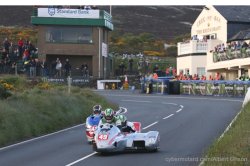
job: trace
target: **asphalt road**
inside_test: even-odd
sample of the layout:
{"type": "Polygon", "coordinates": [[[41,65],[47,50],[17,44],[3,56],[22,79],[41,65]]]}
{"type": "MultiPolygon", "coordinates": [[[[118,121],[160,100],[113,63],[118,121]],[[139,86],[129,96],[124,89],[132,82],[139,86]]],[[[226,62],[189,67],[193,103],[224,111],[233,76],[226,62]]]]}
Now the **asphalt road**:
{"type": "Polygon", "coordinates": [[[155,153],[121,153],[102,156],[95,153],[87,142],[84,132],[84,126],[80,125],[54,134],[8,147],[0,148],[0,166],[72,166],[89,165],[93,166],[108,165],[130,166],[137,165],[150,166],[154,165],[158,166],[165,165],[199,165],[202,155],[212,142],[220,136],[235,116],[240,110],[243,98],[222,98],[214,97],[192,96],[154,95],[142,95],[137,93],[133,93],[129,91],[98,91],[99,94],[106,96],[108,100],[119,104],[119,105],[128,109],[126,115],[130,121],[141,121],[143,130],[141,132],[146,132],[152,130],[156,130],[160,132],[160,150],[155,153]]]}

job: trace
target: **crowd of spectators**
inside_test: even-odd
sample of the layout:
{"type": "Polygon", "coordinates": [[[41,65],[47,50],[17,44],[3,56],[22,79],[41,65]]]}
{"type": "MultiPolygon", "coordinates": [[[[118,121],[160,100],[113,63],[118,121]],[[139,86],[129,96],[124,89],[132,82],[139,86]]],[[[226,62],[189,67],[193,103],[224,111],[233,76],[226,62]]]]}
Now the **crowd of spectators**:
{"type": "Polygon", "coordinates": [[[217,72],[215,75],[216,76],[209,75],[209,76],[207,79],[206,76],[202,75],[200,76],[197,74],[192,75],[180,73],[180,75],[177,75],[175,78],[178,80],[224,80],[224,77],[222,76],[223,75],[217,72]]]}
{"type": "Polygon", "coordinates": [[[244,74],[243,74],[237,79],[240,81],[250,81],[250,80],[249,76],[247,76],[244,74]]]}
{"type": "Polygon", "coordinates": [[[225,52],[230,49],[231,50],[233,51],[242,49],[243,48],[245,49],[250,48],[250,40],[248,44],[246,41],[234,41],[232,42],[226,44],[228,45],[226,45],[223,43],[218,45],[214,48],[215,49],[211,51],[218,53],[220,53],[225,52]]]}
{"type": "Polygon", "coordinates": [[[245,41],[235,41],[230,43],[229,44],[228,42],[226,46],[224,43],[218,45],[212,50],[209,52],[213,52],[213,61],[215,62],[228,60],[240,58],[245,58],[250,57],[250,42],[248,43],[245,41]]]}
{"type": "MultiPolygon", "coordinates": [[[[51,65],[45,60],[47,59],[38,59],[38,48],[37,48],[33,45],[31,41],[27,40],[23,40],[21,37],[17,42],[10,41],[6,37],[2,43],[2,47],[0,47],[0,74],[21,74],[19,73],[25,74],[30,77],[34,77],[39,76],[46,77],[50,76],[51,77],[57,77],[57,78],[65,76],[66,77],[70,75],[71,75],[71,65],[68,58],[65,60],[65,64],[64,65],[62,64],[60,59],[58,58],[54,61],[50,63],[51,65]]],[[[83,77],[87,77],[89,76],[89,72],[88,65],[85,63],[78,68],[81,72],[83,77]]]]}
{"type": "Polygon", "coordinates": [[[5,73],[7,74],[14,73],[17,65],[17,62],[21,60],[23,61],[30,60],[34,59],[37,55],[37,48],[28,40],[23,41],[21,37],[17,43],[15,43],[7,38],[5,38],[2,44],[2,46],[0,50],[0,73],[5,73]]]}

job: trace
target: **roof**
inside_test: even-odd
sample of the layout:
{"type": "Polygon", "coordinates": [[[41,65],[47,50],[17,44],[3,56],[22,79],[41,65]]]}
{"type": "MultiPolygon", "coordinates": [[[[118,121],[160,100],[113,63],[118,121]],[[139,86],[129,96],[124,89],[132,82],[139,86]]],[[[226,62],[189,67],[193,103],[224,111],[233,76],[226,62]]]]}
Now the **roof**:
{"type": "Polygon", "coordinates": [[[249,22],[250,24],[250,6],[214,6],[214,7],[227,21],[238,22],[249,22]]]}
{"type": "Polygon", "coordinates": [[[234,35],[231,39],[230,37],[229,41],[233,41],[244,40],[250,39],[250,29],[246,30],[239,31],[236,35],[234,35]]]}

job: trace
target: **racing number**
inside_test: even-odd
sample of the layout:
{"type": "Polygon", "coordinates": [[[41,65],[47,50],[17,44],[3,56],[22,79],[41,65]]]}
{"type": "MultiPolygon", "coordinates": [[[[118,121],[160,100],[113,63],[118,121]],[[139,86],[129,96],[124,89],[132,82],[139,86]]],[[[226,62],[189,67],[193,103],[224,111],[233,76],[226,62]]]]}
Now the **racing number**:
{"type": "Polygon", "coordinates": [[[101,140],[107,140],[108,139],[108,135],[106,134],[100,134],[99,136],[98,134],[98,139],[101,140]]]}

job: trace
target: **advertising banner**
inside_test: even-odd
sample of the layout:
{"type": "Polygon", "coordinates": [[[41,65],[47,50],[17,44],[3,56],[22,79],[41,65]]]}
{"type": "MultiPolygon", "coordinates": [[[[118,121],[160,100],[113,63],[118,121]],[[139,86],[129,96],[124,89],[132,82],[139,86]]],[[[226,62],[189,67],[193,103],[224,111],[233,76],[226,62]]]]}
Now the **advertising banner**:
{"type": "Polygon", "coordinates": [[[222,90],[222,95],[225,96],[229,96],[230,97],[234,96],[234,94],[235,88],[234,83],[230,82],[224,82],[226,83],[222,84],[222,88],[221,92],[222,90]]]}
{"type": "Polygon", "coordinates": [[[202,82],[198,83],[196,83],[195,86],[195,90],[194,90],[196,95],[206,95],[206,83],[202,82]]]}
{"type": "Polygon", "coordinates": [[[207,81],[206,95],[210,95],[219,96],[220,95],[221,85],[217,82],[218,83],[210,81],[208,83],[207,81]]]}
{"type": "Polygon", "coordinates": [[[190,95],[191,93],[191,89],[192,85],[191,87],[190,83],[186,82],[181,82],[181,86],[180,84],[181,88],[180,93],[182,94],[186,94],[190,95]]]}
{"type": "Polygon", "coordinates": [[[234,96],[239,97],[244,97],[245,95],[245,90],[246,86],[242,83],[240,84],[235,84],[235,87],[234,96]]]}
{"type": "Polygon", "coordinates": [[[99,12],[100,14],[99,10],[93,10],[75,9],[70,9],[52,8],[38,8],[38,17],[50,17],[73,18],[86,18],[95,19],[99,19],[100,15],[99,12]]]}
{"type": "Polygon", "coordinates": [[[189,81],[179,81],[181,82],[180,85],[181,94],[182,94],[204,95],[221,96],[234,97],[244,97],[247,92],[247,88],[250,87],[250,81],[208,81],[193,80],[189,81]]]}
{"type": "Polygon", "coordinates": [[[161,93],[161,86],[160,88],[161,83],[157,82],[153,82],[153,92],[156,93],[161,93]]]}

